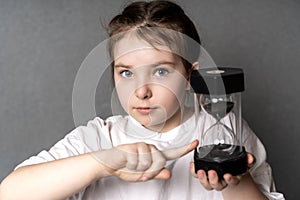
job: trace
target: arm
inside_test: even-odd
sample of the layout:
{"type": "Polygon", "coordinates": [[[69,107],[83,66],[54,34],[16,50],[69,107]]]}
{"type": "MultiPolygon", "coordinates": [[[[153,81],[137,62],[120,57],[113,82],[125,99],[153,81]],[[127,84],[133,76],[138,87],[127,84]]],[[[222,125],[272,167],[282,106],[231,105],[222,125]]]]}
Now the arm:
{"type": "Polygon", "coordinates": [[[117,176],[126,181],[144,181],[155,178],[160,179],[169,179],[172,173],[164,167],[166,160],[178,158],[190,152],[197,146],[198,142],[194,141],[193,143],[187,145],[162,152],[157,150],[155,146],[143,143],[139,143],[122,145],[106,150],[94,152],[90,154],[85,154],[57,160],[40,164],[21,167],[10,174],[3,182],[0,187],[0,199],[46,199],[64,199],[82,190],[96,180],[108,176],[117,176]]]}
{"type": "Polygon", "coordinates": [[[222,193],[224,200],[241,200],[239,199],[248,200],[267,200],[268,198],[262,194],[260,190],[258,189],[251,176],[250,173],[246,173],[241,179],[241,180],[238,185],[228,185],[222,192],[222,193]]]}
{"type": "Polygon", "coordinates": [[[0,189],[0,199],[46,199],[64,199],[79,191],[101,176],[106,176],[102,172],[98,162],[97,162],[88,154],[81,155],[39,164],[26,166],[20,168],[11,173],[1,184],[0,189]]]}

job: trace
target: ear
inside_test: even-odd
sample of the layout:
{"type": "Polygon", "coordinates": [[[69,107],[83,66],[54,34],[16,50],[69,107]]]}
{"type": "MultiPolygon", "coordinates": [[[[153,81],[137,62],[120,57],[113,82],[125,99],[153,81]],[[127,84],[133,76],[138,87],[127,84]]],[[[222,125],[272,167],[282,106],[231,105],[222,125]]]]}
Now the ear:
{"type": "Polygon", "coordinates": [[[200,68],[199,62],[197,61],[193,63],[191,69],[190,69],[188,74],[187,81],[186,90],[190,90],[190,76],[192,71],[195,70],[199,70],[200,68]]]}

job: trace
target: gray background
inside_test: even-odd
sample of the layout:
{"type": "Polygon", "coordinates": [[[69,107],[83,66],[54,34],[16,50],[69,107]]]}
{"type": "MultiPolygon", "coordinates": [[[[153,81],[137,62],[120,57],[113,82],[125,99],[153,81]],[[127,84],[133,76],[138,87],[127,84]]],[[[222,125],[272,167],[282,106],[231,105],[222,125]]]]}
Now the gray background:
{"type": "MultiPolygon", "coordinates": [[[[18,164],[31,155],[48,148],[74,128],[72,113],[72,90],[75,77],[81,63],[91,50],[100,42],[107,38],[106,32],[100,22],[107,23],[112,16],[118,13],[127,1],[121,0],[71,0],[67,1],[27,0],[0,0],[0,160],[0,181],[18,164]]],[[[298,195],[298,182],[300,178],[297,166],[300,160],[298,153],[300,149],[298,145],[300,125],[299,121],[300,109],[298,105],[300,96],[300,36],[300,2],[295,0],[209,0],[191,1],[177,0],[195,22],[202,37],[204,46],[218,65],[242,66],[245,70],[247,90],[243,95],[243,111],[244,117],[264,143],[267,149],[269,162],[272,166],[278,190],[284,193],[287,199],[296,200],[298,195]]],[[[109,115],[109,93],[103,95],[103,90],[109,87],[109,80],[101,79],[96,97],[97,104],[96,109],[100,116],[105,117],[109,115]]]]}

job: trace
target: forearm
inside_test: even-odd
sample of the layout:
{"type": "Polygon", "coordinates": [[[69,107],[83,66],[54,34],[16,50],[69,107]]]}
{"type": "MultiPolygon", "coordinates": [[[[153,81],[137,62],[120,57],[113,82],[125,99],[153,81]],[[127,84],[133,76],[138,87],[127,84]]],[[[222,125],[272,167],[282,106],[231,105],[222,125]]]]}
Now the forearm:
{"type": "Polygon", "coordinates": [[[267,200],[267,196],[266,198],[257,187],[252,178],[250,174],[245,174],[247,175],[244,175],[241,181],[238,185],[234,186],[229,186],[222,191],[223,196],[224,200],[242,200],[240,199],[247,200],[267,200]]]}
{"type": "Polygon", "coordinates": [[[64,199],[78,192],[95,180],[107,175],[106,173],[101,171],[101,166],[90,154],[84,154],[82,155],[76,156],[58,160],[40,164],[27,166],[22,167],[13,172],[1,183],[0,190],[0,199],[40,199],[64,199]]]}

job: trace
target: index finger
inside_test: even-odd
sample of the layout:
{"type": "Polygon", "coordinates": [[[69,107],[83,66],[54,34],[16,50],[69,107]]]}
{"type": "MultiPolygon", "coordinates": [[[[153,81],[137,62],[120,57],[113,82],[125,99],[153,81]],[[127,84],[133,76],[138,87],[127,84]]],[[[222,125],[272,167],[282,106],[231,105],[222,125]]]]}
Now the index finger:
{"type": "Polygon", "coordinates": [[[198,145],[198,140],[194,140],[194,141],[186,145],[179,147],[166,150],[161,153],[165,156],[165,158],[168,160],[172,160],[177,159],[185,155],[195,149],[198,145]]]}

